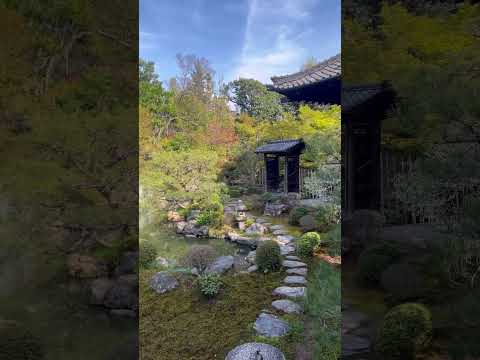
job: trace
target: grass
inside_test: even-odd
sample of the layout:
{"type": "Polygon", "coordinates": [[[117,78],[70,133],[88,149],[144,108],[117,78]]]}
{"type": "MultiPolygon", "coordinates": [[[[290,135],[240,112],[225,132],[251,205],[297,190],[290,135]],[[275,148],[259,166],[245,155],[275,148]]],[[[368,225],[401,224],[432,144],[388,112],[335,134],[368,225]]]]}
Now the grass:
{"type": "Polygon", "coordinates": [[[306,306],[307,314],[311,317],[314,342],[314,359],[331,360],[336,360],[340,357],[341,347],[341,275],[339,270],[323,262],[319,262],[311,267],[312,271],[309,277],[309,286],[307,294],[306,306]]]}
{"type": "MultiPolygon", "coordinates": [[[[223,285],[221,292],[216,298],[210,300],[203,297],[193,285],[193,278],[185,275],[180,276],[181,287],[169,293],[160,296],[149,289],[148,282],[155,270],[142,270],[140,274],[140,360],[203,360],[224,359],[229,350],[245,342],[258,340],[253,331],[253,324],[261,310],[269,308],[272,301],[272,290],[279,285],[285,274],[282,272],[266,274],[239,274],[222,277],[223,285]]],[[[293,360],[296,342],[299,341],[299,323],[292,319],[287,319],[293,326],[293,331],[280,340],[269,341],[280,348],[285,354],[288,360],[293,360]]]]}

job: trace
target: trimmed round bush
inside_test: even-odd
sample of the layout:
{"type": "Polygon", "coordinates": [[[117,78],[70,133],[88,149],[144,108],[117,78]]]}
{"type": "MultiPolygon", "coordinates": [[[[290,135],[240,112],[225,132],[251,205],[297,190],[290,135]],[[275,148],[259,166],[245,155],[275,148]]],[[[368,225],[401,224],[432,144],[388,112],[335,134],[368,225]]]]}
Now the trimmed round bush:
{"type": "Polygon", "coordinates": [[[44,353],[43,348],[40,342],[27,328],[15,321],[0,320],[0,359],[17,360],[39,360],[44,359],[44,353]]]}
{"type": "Polygon", "coordinates": [[[304,234],[297,240],[297,253],[302,256],[312,256],[314,250],[320,243],[320,236],[318,233],[314,232],[308,232],[304,234]]]}
{"type": "Polygon", "coordinates": [[[378,332],[374,349],[376,357],[383,360],[414,360],[419,352],[427,349],[431,342],[432,336],[432,326],[431,313],[424,305],[416,303],[405,303],[392,308],[385,316],[378,332]]]}
{"type": "Polygon", "coordinates": [[[219,274],[215,273],[209,273],[203,275],[198,278],[198,283],[199,289],[202,294],[207,297],[213,297],[217,295],[220,290],[222,283],[221,279],[219,274]]]}
{"type": "Polygon", "coordinates": [[[256,254],[255,261],[257,266],[259,270],[265,272],[272,271],[276,271],[280,269],[281,265],[281,254],[279,245],[273,240],[268,240],[261,243],[256,250],[256,254]]]}
{"type": "Polygon", "coordinates": [[[146,240],[141,240],[139,244],[139,265],[142,267],[146,267],[150,266],[154,262],[158,255],[157,250],[151,242],[146,240]]]}
{"type": "Polygon", "coordinates": [[[289,224],[294,225],[299,225],[299,219],[308,214],[308,209],[304,207],[295,207],[290,211],[289,216],[289,224]]]}
{"type": "Polygon", "coordinates": [[[192,268],[196,268],[199,272],[199,273],[203,273],[208,266],[213,262],[216,256],[216,251],[212,246],[206,245],[194,245],[189,249],[187,253],[183,259],[183,263],[187,266],[192,268]]]}

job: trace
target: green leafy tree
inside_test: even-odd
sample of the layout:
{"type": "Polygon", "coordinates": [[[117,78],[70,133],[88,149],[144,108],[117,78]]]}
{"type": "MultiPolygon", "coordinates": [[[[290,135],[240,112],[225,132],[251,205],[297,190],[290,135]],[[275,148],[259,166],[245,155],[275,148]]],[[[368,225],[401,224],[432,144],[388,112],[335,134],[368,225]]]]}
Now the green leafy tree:
{"type": "Polygon", "coordinates": [[[255,118],[260,121],[268,120],[269,121],[275,121],[280,119],[283,117],[284,109],[281,102],[282,96],[275,92],[269,91],[266,86],[256,80],[240,78],[229,83],[224,90],[230,101],[237,105],[242,113],[246,113],[250,116],[255,118]]]}

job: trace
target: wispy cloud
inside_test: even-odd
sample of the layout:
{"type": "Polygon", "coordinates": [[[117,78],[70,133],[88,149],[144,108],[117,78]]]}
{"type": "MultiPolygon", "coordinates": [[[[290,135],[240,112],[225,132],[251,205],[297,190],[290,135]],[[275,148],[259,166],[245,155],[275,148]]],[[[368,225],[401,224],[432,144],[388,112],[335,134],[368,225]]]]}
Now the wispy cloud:
{"type": "Polygon", "coordinates": [[[312,31],[308,26],[308,20],[311,16],[311,7],[314,0],[286,0],[281,3],[275,0],[249,0],[249,6],[241,55],[237,65],[229,77],[234,78],[242,77],[253,78],[265,83],[270,82],[270,76],[281,75],[296,71],[307,56],[307,49],[300,45],[299,38],[312,31]]]}

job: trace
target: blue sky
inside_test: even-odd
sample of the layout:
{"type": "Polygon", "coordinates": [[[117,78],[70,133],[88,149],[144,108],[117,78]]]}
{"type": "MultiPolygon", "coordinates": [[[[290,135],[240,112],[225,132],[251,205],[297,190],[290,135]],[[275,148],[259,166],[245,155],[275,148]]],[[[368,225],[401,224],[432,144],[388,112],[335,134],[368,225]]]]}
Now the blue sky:
{"type": "Polygon", "coordinates": [[[157,72],[162,80],[166,81],[178,73],[175,57],[177,53],[192,54],[207,58],[216,72],[217,81],[222,79],[226,82],[240,77],[253,78],[266,83],[270,83],[270,77],[288,74],[298,71],[307,58],[312,56],[319,60],[323,60],[340,52],[341,40],[341,0],[140,0],[140,57],[155,62],[157,72]]]}

